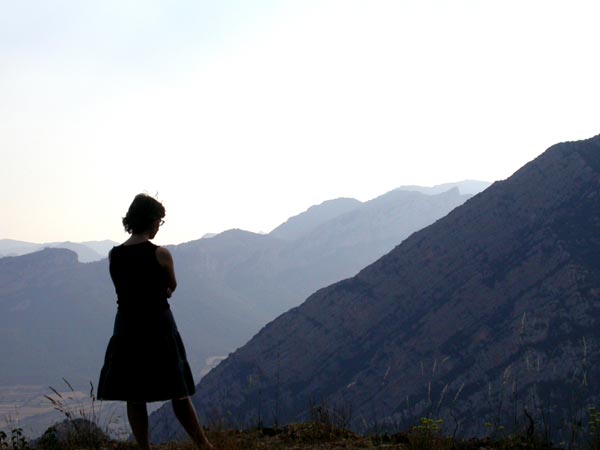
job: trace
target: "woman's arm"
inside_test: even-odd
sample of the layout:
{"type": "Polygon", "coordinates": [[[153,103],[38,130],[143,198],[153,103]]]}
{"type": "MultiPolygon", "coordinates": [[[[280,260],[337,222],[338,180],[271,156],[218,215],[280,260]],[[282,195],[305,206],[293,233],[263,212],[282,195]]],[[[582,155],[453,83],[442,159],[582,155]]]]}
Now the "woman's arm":
{"type": "Polygon", "coordinates": [[[172,292],[176,290],[177,284],[175,275],[173,259],[171,254],[168,249],[159,246],[156,250],[156,257],[161,267],[163,267],[167,273],[167,296],[171,297],[172,292]]]}

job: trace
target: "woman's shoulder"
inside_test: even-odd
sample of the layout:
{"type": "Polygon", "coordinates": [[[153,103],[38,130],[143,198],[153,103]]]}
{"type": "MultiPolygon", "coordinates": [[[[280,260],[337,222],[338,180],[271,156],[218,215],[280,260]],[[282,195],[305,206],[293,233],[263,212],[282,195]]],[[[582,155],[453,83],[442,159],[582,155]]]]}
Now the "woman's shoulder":
{"type": "Polygon", "coordinates": [[[155,246],[155,251],[157,258],[172,258],[171,253],[166,247],[159,246],[155,246]]]}

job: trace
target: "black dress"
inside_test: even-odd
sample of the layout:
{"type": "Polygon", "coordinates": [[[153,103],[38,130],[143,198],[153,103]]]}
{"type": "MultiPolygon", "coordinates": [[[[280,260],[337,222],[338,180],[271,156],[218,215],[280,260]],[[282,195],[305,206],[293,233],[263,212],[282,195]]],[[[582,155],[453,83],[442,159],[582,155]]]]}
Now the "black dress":
{"type": "Polygon", "coordinates": [[[156,245],[147,241],[142,243],[127,246],[121,245],[112,249],[110,259],[110,272],[117,294],[118,309],[115,320],[114,331],[107,348],[98,386],[98,400],[120,400],[146,402],[159,401],[185,397],[191,395],[195,392],[194,382],[186,356],[185,350],[167,301],[167,274],[156,259],[156,245]]]}

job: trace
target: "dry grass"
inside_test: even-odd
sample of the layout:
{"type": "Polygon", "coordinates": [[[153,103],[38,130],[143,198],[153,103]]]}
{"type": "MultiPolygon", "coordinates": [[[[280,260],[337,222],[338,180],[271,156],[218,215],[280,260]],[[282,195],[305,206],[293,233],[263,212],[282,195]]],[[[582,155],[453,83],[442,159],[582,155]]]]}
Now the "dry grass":
{"type": "MultiPolygon", "coordinates": [[[[320,423],[305,423],[289,425],[278,429],[261,429],[241,431],[208,431],[208,437],[218,450],[337,450],[341,449],[354,450],[380,449],[393,450],[555,450],[559,447],[552,447],[545,443],[521,436],[510,437],[495,441],[488,439],[455,440],[436,433],[431,433],[431,429],[415,427],[407,432],[387,435],[361,436],[349,431],[320,423]]],[[[111,441],[97,442],[80,440],[68,442],[38,445],[37,450],[138,450],[137,444],[125,441],[111,441]]],[[[192,443],[178,442],[151,446],[153,450],[196,450],[192,443]]],[[[0,449],[32,450],[26,441],[13,448],[6,439],[4,446],[0,441],[0,449]]],[[[586,447],[585,450],[597,450],[597,447],[586,447]]]]}
{"type": "MultiPolygon", "coordinates": [[[[337,450],[341,449],[354,450],[380,449],[384,450],[552,450],[556,448],[520,437],[509,438],[499,441],[493,441],[486,439],[455,440],[441,436],[423,436],[421,432],[415,429],[411,430],[407,433],[398,433],[393,435],[373,436],[364,437],[346,430],[336,429],[326,425],[313,423],[288,425],[278,430],[270,429],[239,431],[208,432],[209,438],[218,450],[337,450]]],[[[196,450],[192,443],[171,443],[151,446],[153,450],[196,450]]],[[[114,442],[106,449],[119,450],[138,450],[134,443],[114,442]]]]}

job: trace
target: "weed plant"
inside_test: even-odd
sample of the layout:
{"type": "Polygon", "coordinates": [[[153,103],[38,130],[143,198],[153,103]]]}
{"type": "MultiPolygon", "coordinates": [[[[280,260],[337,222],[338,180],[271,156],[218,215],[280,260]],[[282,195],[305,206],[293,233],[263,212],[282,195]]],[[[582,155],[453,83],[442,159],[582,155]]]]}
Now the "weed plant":
{"type": "Polygon", "coordinates": [[[65,421],[49,428],[40,439],[39,446],[46,450],[59,450],[60,446],[77,447],[88,449],[100,449],[109,442],[110,425],[116,423],[118,419],[109,411],[107,415],[103,403],[97,401],[93,384],[90,381],[90,390],[87,398],[83,399],[79,396],[69,381],[62,378],[69,391],[66,395],[61,394],[56,388],[48,387],[54,395],[45,395],[46,399],[52,404],[53,408],[65,417],[65,421]]]}
{"type": "Polygon", "coordinates": [[[11,431],[11,435],[9,437],[6,432],[0,431],[0,449],[5,450],[5,449],[18,450],[30,450],[31,448],[27,440],[24,436],[22,428],[16,428],[11,431]]]}
{"type": "Polygon", "coordinates": [[[443,420],[439,419],[436,420],[427,418],[422,418],[419,425],[413,426],[410,430],[407,437],[407,449],[410,450],[435,449],[441,449],[439,450],[450,448],[451,439],[444,437],[441,432],[443,420]]]}

